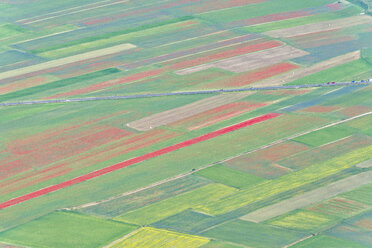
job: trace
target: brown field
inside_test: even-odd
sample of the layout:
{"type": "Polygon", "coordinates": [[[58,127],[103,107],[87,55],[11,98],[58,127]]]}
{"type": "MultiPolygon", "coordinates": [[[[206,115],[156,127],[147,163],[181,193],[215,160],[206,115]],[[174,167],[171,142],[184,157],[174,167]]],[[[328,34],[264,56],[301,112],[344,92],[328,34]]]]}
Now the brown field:
{"type": "Polygon", "coordinates": [[[316,106],[309,107],[301,110],[300,111],[308,112],[321,113],[326,113],[331,112],[342,107],[337,106],[322,106],[318,105],[316,106]]]}
{"type": "Polygon", "coordinates": [[[178,121],[182,119],[187,118],[192,116],[225,104],[230,103],[243,98],[254,92],[248,92],[250,93],[228,94],[223,94],[211,97],[198,101],[176,108],[159,113],[150,116],[128,123],[127,126],[135,129],[141,131],[147,131],[157,127],[178,121]]]}
{"type": "Polygon", "coordinates": [[[371,111],[371,108],[364,106],[351,106],[346,108],[345,108],[341,110],[340,109],[340,113],[348,117],[352,117],[355,116],[371,111]]]}
{"type": "Polygon", "coordinates": [[[184,75],[205,70],[211,68],[218,68],[237,73],[245,72],[267,66],[271,65],[287,60],[307,55],[308,53],[302,50],[293,47],[288,45],[284,45],[284,46],[268,49],[235,57],[197,66],[176,71],[175,73],[179,75],[184,75]]]}

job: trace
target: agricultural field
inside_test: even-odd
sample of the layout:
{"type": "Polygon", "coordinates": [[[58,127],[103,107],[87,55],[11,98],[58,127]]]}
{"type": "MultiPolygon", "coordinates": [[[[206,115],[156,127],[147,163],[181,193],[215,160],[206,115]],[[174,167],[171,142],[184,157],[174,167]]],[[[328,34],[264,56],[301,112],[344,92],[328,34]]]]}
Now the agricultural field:
{"type": "Polygon", "coordinates": [[[67,248],[101,247],[190,248],[371,247],[372,185],[372,31],[371,1],[364,0],[115,0],[47,1],[16,0],[0,2],[0,247],[67,248]]]}

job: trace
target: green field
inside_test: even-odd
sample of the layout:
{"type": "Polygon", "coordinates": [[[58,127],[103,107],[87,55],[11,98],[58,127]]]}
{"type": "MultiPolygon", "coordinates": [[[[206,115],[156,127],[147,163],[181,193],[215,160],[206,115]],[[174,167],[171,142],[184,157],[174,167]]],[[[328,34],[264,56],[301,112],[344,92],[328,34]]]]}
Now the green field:
{"type": "Polygon", "coordinates": [[[195,175],[203,177],[214,181],[220,183],[230,186],[238,188],[243,188],[250,187],[258,183],[261,183],[264,179],[247,173],[236,171],[238,170],[231,169],[220,164],[201,170],[193,174],[195,175]]]}
{"type": "Polygon", "coordinates": [[[261,24],[245,27],[242,29],[251,32],[260,32],[258,33],[274,30],[293,27],[303,25],[336,19],[340,18],[344,18],[355,15],[360,13],[360,9],[354,6],[350,6],[350,7],[334,12],[320,14],[302,17],[279,21],[261,24]]]}
{"type": "Polygon", "coordinates": [[[293,139],[294,141],[302,143],[311,146],[315,147],[323,145],[346,137],[354,133],[350,130],[346,128],[338,126],[335,127],[330,127],[317,131],[297,137],[297,138],[293,139]]]}
{"type": "Polygon", "coordinates": [[[274,11],[277,13],[296,10],[305,8],[309,8],[329,4],[334,2],[331,0],[315,0],[307,2],[301,2],[294,0],[280,0],[276,1],[271,1],[240,7],[232,8],[224,10],[216,11],[199,15],[200,18],[219,23],[224,22],[231,22],[247,18],[247,16],[252,17],[262,16],[270,14],[274,11]]]}
{"type": "Polygon", "coordinates": [[[294,81],[288,84],[289,85],[313,84],[319,83],[332,82],[338,82],[355,81],[365,79],[360,77],[359,75],[371,70],[371,65],[364,60],[361,59],[338,66],[328,69],[322,71],[302,78],[294,81]]]}
{"type": "Polygon", "coordinates": [[[239,220],[234,220],[236,221],[229,222],[211,229],[203,233],[202,234],[208,237],[215,238],[238,244],[244,245],[250,247],[255,247],[259,248],[283,246],[301,238],[304,235],[300,232],[293,231],[250,222],[239,220]]]}
{"type": "Polygon", "coordinates": [[[114,217],[126,212],[154,203],[164,200],[173,196],[187,192],[205,185],[211,181],[198,177],[189,176],[183,178],[162,184],[137,193],[132,194],[128,196],[119,197],[110,201],[106,202],[93,206],[79,210],[79,211],[84,212],[90,214],[100,215],[110,217],[114,217]]]}
{"type": "Polygon", "coordinates": [[[235,189],[221,184],[211,184],[192,191],[152,204],[131,212],[125,213],[115,218],[117,220],[143,225],[150,224],[172,215],[176,214],[180,212],[189,208],[192,208],[201,204],[204,204],[217,198],[225,196],[230,194],[236,191],[235,189]]]}
{"type": "Polygon", "coordinates": [[[209,239],[202,237],[177,233],[160,229],[157,229],[148,227],[144,227],[136,232],[121,240],[119,242],[109,246],[111,248],[135,248],[139,247],[146,248],[158,247],[167,248],[180,247],[197,248],[209,242],[209,239]]]}
{"type": "Polygon", "coordinates": [[[50,57],[63,55],[66,53],[73,53],[79,51],[83,48],[86,49],[93,48],[119,42],[123,42],[124,39],[139,37],[152,34],[172,28],[172,24],[193,19],[192,17],[188,16],[180,18],[156,23],[154,23],[141,26],[135,28],[112,32],[104,35],[94,36],[89,38],[76,40],[74,41],[58,45],[46,47],[32,51],[32,53],[39,54],[43,56],[50,57]]]}
{"type": "Polygon", "coordinates": [[[324,247],[328,247],[351,248],[349,247],[358,248],[367,248],[367,246],[346,240],[333,237],[325,235],[320,235],[308,239],[304,241],[293,246],[295,248],[303,248],[324,247]]]}
{"type": "Polygon", "coordinates": [[[137,229],[136,226],[127,224],[74,213],[60,211],[49,214],[20,226],[9,230],[0,234],[0,239],[11,244],[28,246],[33,247],[48,247],[52,248],[67,247],[85,247],[90,248],[97,247],[101,247],[137,229]]]}
{"type": "Polygon", "coordinates": [[[315,232],[332,225],[333,224],[337,223],[338,219],[324,214],[313,211],[303,210],[297,210],[287,214],[273,219],[267,222],[275,226],[282,227],[295,230],[308,231],[315,232]]]}
{"type": "Polygon", "coordinates": [[[364,204],[372,205],[372,184],[367,184],[369,185],[365,185],[359,188],[343,194],[341,196],[355,201],[360,202],[364,204]]]}
{"type": "Polygon", "coordinates": [[[11,99],[28,96],[49,90],[63,87],[68,86],[82,82],[82,81],[94,79],[105,76],[120,72],[120,70],[115,68],[108,68],[110,69],[106,69],[99,71],[90,73],[79,76],[66,79],[59,80],[52,82],[32,87],[1,95],[0,96],[0,102],[3,101],[7,101],[11,99]]]}
{"type": "Polygon", "coordinates": [[[203,248],[238,248],[242,246],[238,245],[237,245],[225,242],[217,241],[212,241],[200,247],[203,248]]]}
{"type": "Polygon", "coordinates": [[[0,24],[0,40],[6,38],[13,37],[11,36],[16,36],[25,32],[26,30],[23,28],[22,27],[10,24],[0,24]]]}

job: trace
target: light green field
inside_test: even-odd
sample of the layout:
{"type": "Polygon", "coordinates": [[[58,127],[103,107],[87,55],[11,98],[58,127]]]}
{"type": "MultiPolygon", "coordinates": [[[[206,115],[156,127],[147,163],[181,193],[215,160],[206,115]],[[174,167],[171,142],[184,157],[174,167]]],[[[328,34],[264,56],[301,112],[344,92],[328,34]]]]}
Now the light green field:
{"type": "Polygon", "coordinates": [[[346,198],[349,199],[366,204],[371,205],[372,205],[372,183],[370,184],[368,184],[356,189],[346,193],[342,194],[341,196],[346,198]]]}
{"type": "Polygon", "coordinates": [[[328,143],[348,136],[354,133],[353,132],[353,131],[342,127],[336,126],[335,127],[331,127],[323,129],[297,137],[293,140],[297,142],[301,143],[315,147],[323,145],[328,143]]]}
{"type": "Polygon", "coordinates": [[[46,47],[34,50],[31,52],[43,57],[50,58],[58,58],[82,52],[83,51],[88,51],[121,43],[125,43],[128,41],[132,41],[136,39],[140,39],[149,36],[161,33],[171,33],[176,31],[180,29],[180,25],[185,23],[191,18],[187,17],[182,18],[174,19],[173,20],[147,25],[142,26],[131,29],[125,30],[109,33],[105,35],[94,36],[89,38],[76,40],[71,42],[64,43],[64,44],[46,47]]]}
{"type": "Polygon", "coordinates": [[[203,248],[239,248],[242,246],[238,245],[237,245],[225,242],[220,241],[216,241],[214,240],[200,247],[203,248]]]}
{"type": "Polygon", "coordinates": [[[147,205],[167,199],[172,197],[195,189],[205,185],[212,182],[208,180],[201,177],[188,176],[180,179],[168,182],[131,195],[117,198],[110,201],[106,202],[79,210],[80,211],[89,214],[100,215],[98,216],[114,217],[126,212],[143,207],[147,205]]]}
{"type": "Polygon", "coordinates": [[[198,205],[203,204],[218,198],[228,195],[237,191],[236,189],[220,184],[211,184],[200,188],[177,196],[158,202],[121,215],[115,218],[116,220],[143,225],[150,224],[165,218],[183,211],[189,208],[192,208],[198,205]]]}
{"type": "Polygon", "coordinates": [[[360,59],[360,60],[353,61],[345,64],[328,69],[322,71],[302,78],[294,81],[286,85],[291,85],[312,84],[330,82],[340,82],[355,81],[364,79],[366,78],[358,78],[359,75],[371,70],[371,65],[364,60],[360,59]]]}
{"type": "Polygon", "coordinates": [[[297,10],[300,9],[315,7],[333,3],[335,1],[329,0],[315,0],[303,2],[304,1],[290,0],[277,0],[275,1],[266,1],[261,3],[255,4],[251,4],[244,6],[215,11],[210,12],[198,15],[202,19],[204,19],[218,23],[225,22],[232,22],[238,20],[260,16],[268,15],[273,13],[277,13],[297,10]]]}
{"type": "Polygon", "coordinates": [[[246,221],[238,220],[233,221],[225,223],[202,233],[204,236],[226,241],[247,246],[252,247],[262,248],[281,247],[294,241],[299,239],[304,235],[300,232],[294,231],[270,226],[262,224],[258,224],[246,221]]]}
{"type": "Polygon", "coordinates": [[[256,201],[293,189],[306,184],[314,182],[320,179],[331,175],[340,171],[351,167],[356,164],[369,159],[372,158],[372,146],[367,146],[369,147],[362,148],[340,156],[322,163],[313,165],[299,171],[291,173],[270,181],[266,181],[251,188],[246,189],[226,197],[221,198],[204,205],[200,205],[197,209],[203,212],[213,215],[221,214],[243,206],[256,201]]]}
{"type": "Polygon", "coordinates": [[[240,188],[244,188],[252,186],[265,180],[263,178],[247,173],[246,173],[229,168],[219,164],[214,166],[213,166],[194,173],[194,175],[201,176],[219,183],[225,184],[229,186],[240,188]]]}
{"type": "Polygon", "coordinates": [[[32,221],[1,233],[0,234],[0,241],[6,242],[11,244],[22,245],[30,247],[51,248],[62,248],[71,247],[88,248],[101,247],[137,229],[136,226],[123,223],[106,220],[90,216],[75,213],[59,211],[44,216],[32,221]]]}
{"type": "Polygon", "coordinates": [[[0,40],[14,36],[16,36],[25,32],[26,31],[24,28],[11,24],[0,24],[0,40]]]}
{"type": "Polygon", "coordinates": [[[361,12],[359,7],[351,6],[344,9],[335,12],[325,13],[308,16],[278,21],[249,26],[242,28],[242,30],[252,32],[256,32],[260,33],[269,31],[274,30],[293,27],[303,25],[324,21],[332,20],[340,18],[343,18],[355,15],[361,12]]]}
{"type": "Polygon", "coordinates": [[[307,231],[311,231],[313,232],[331,225],[332,223],[336,223],[337,219],[328,215],[323,214],[315,211],[304,210],[296,210],[286,215],[277,217],[272,220],[268,221],[268,223],[275,226],[282,227],[290,229],[307,231]]]}
{"type": "Polygon", "coordinates": [[[185,247],[190,248],[197,248],[209,242],[209,239],[202,237],[191,235],[183,234],[165,230],[148,227],[145,227],[131,234],[118,242],[107,247],[112,248],[168,248],[185,247]]]}
{"type": "Polygon", "coordinates": [[[309,248],[320,247],[339,248],[366,248],[368,247],[355,242],[351,242],[347,240],[341,239],[326,235],[317,235],[319,236],[312,237],[294,245],[293,248],[309,248]]]}
{"type": "MultiPolygon", "coordinates": [[[[372,115],[368,115],[351,121],[347,123],[346,124],[346,125],[357,129],[366,134],[370,136],[372,136],[372,128],[370,124],[372,121],[372,115]]],[[[368,93],[370,93],[369,91],[368,93]]]]}

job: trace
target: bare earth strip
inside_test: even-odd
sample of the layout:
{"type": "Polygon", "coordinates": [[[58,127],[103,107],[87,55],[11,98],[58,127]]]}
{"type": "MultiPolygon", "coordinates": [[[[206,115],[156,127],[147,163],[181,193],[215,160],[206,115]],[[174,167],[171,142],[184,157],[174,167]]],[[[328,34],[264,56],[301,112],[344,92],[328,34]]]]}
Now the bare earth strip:
{"type": "Polygon", "coordinates": [[[351,52],[316,64],[309,67],[299,69],[286,73],[284,73],[275,77],[264,80],[251,85],[254,86],[275,86],[285,84],[312,74],[340,65],[353,61],[360,59],[360,50],[351,52]]]}
{"type": "Polygon", "coordinates": [[[128,122],[127,126],[135,129],[141,131],[147,131],[151,129],[177,121],[203,112],[235,101],[243,98],[255,92],[231,94],[223,94],[211,97],[198,101],[176,108],[166,111],[149,116],[129,123],[128,122]]]}
{"type": "Polygon", "coordinates": [[[308,34],[313,33],[338,29],[349,27],[357,25],[364,24],[368,23],[372,21],[372,17],[364,15],[366,16],[356,16],[344,18],[340,19],[309,24],[288,28],[287,28],[265,32],[264,34],[275,38],[286,37],[290,37],[308,34]]]}
{"type": "Polygon", "coordinates": [[[287,60],[308,55],[308,52],[298,49],[288,45],[284,45],[284,46],[268,49],[261,51],[250,53],[244,55],[233,57],[234,58],[225,59],[215,62],[201,65],[176,71],[175,73],[178,75],[184,75],[205,70],[211,68],[218,68],[226,70],[237,73],[248,71],[271,65],[287,60]]]}
{"type": "Polygon", "coordinates": [[[241,217],[241,219],[248,221],[257,222],[261,222],[281,215],[289,212],[329,198],[337,195],[354,189],[361,186],[372,182],[372,170],[337,181],[326,186],[308,192],[301,195],[258,210],[241,217]]]}
{"type": "Polygon", "coordinates": [[[372,166],[372,159],[370,160],[368,160],[356,165],[356,167],[361,168],[371,168],[372,166]]]}
{"type": "Polygon", "coordinates": [[[79,54],[67,57],[46,62],[17,69],[12,70],[0,73],[0,80],[4,79],[18,76],[39,71],[53,68],[80,61],[85,60],[91,59],[107,55],[118,53],[129,49],[136,48],[136,46],[132,44],[127,43],[119,45],[110,47],[89,52],[79,54]]]}

